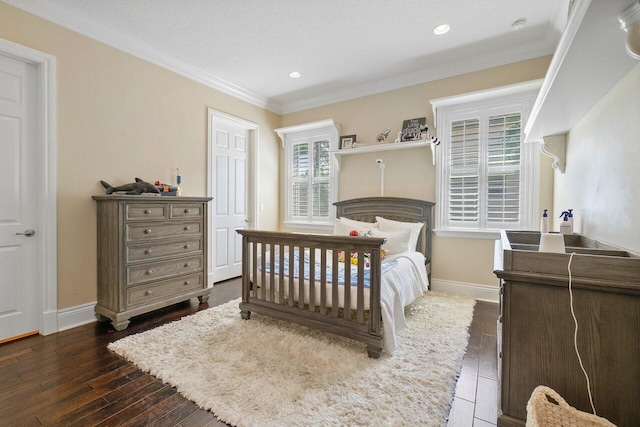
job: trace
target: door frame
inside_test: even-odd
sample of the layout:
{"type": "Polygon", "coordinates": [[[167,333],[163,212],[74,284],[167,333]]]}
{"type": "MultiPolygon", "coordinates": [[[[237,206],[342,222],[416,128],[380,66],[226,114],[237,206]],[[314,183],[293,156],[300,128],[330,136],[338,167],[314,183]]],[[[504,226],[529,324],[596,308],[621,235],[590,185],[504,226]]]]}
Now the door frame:
{"type": "MultiPolygon", "coordinates": [[[[212,108],[208,108],[208,144],[207,167],[207,196],[213,197],[212,173],[213,169],[214,139],[214,126],[217,120],[231,121],[247,130],[249,133],[248,146],[249,144],[248,154],[249,158],[247,186],[246,190],[248,207],[247,210],[250,220],[246,227],[249,229],[259,229],[259,213],[257,197],[259,193],[259,182],[258,177],[259,167],[258,156],[259,126],[258,124],[220,111],[212,108]]],[[[212,235],[213,227],[208,227],[209,236],[208,251],[209,256],[213,255],[214,240],[212,235]]],[[[207,283],[213,284],[213,262],[208,262],[209,267],[207,283]]],[[[213,224],[214,207],[209,210],[209,224],[213,224]]],[[[217,200],[213,199],[211,203],[215,204],[217,200]]]]}
{"type": "Polygon", "coordinates": [[[0,38],[0,53],[35,66],[37,70],[37,141],[38,163],[44,172],[37,177],[37,195],[38,205],[37,222],[34,226],[40,236],[37,259],[39,298],[39,334],[47,335],[58,331],[57,294],[57,201],[56,116],[56,60],[55,56],[0,38]]]}

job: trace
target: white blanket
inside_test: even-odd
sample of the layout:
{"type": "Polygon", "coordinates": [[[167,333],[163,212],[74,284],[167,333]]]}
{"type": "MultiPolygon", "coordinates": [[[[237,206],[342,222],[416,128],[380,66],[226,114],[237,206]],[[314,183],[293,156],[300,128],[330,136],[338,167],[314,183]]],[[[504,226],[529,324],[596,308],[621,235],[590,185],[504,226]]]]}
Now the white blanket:
{"type": "Polygon", "coordinates": [[[383,324],[383,349],[391,355],[397,347],[396,333],[406,327],[406,319],[404,313],[404,307],[423,295],[428,289],[428,278],[425,266],[425,258],[420,252],[415,252],[396,255],[389,258],[398,260],[399,266],[382,274],[381,285],[381,309],[383,324]]]}

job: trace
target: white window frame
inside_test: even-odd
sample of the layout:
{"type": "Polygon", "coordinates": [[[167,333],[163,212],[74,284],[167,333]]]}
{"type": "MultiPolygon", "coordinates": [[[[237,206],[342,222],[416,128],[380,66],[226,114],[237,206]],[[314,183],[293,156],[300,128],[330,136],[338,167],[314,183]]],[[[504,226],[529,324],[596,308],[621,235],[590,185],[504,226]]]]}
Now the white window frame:
{"type": "MultiPolygon", "coordinates": [[[[500,228],[527,230],[534,230],[538,207],[539,183],[539,152],[537,144],[525,142],[524,130],[536,98],[542,84],[542,79],[529,82],[451,97],[432,100],[437,136],[443,142],[437,147],[436,174],[436,234],[440,236],[491,239],[499,237],[500,228]],[[489,226],[484,212],[480,212],[480,222],[470,225],[449,221],[449,179],[450,175],[448,143],[450,139],[451,123],[458,120],[480,118],[480,157],[486,168],[487,140],[485,130],[490,117],[517,111],[522,113],[520,188],[520,222],[495,224],[489,226]]],[[[481,173],[481,179],[488,178],[481,173]]]]}
{"type": "MultiPolygon", "coordinates": [[[[284,188],[285,200],[284,225],[293,228],[321,228],[328,229],[333,228],[335,220],[335,211],[333,204],[337,199],[338,179],[337,162],[333,153],[337,148],[339,137],[340,125],[329,119],[326,120],[277,129],[274,130],[280,137],[285,154],[285,179],[284,188]],[[308,216],[304,219],[292,216],[292,205],[293,163],[293,145],[301,143],[309,143],[309,153],[313,153],[313,141],[328,140],[330,144],[329,200],[329,216],[325,218],[313,217],[313,210],[310,203],[308,216]]],[[[310,159],[310,168],[314,160],[310,159]]],[[[310,197],[312,197],[312,191],[309,191],[310,197]]]]}

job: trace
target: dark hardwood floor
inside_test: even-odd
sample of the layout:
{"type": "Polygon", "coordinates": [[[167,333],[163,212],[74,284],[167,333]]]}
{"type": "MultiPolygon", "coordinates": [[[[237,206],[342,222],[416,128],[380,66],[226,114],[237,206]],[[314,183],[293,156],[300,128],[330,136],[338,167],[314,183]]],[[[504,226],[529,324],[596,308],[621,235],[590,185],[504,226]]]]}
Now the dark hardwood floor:
{"type": "MultiPolygon", "coordinates": [[[[0,426],[77,425],[128,426],[224,426],[212,413],[199,409],[196,404],[183,398],[170,386],[139,370],[107,349],[107,344],[127,335],[147,330],[196,312],[240,297],[240,284],[238,279],[215,284],[208,304],[198,305],[196,299],[136,317],[125,331],[114,331],[110,324],[93,323],[47,336],[33,336],[0,345],[0,426]]],[[[471,338],[456,392],[449,426],[496,425],[496,349],[495,324],[498,310],[496,304],[478,303],[470,330],[471,338]]]]}

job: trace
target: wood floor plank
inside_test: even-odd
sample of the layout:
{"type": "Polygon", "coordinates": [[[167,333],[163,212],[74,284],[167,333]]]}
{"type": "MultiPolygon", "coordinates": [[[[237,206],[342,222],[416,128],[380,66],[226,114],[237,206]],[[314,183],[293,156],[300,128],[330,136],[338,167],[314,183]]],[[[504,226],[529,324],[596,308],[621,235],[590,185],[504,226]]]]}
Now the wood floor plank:
{"type": "Polygon", "coordinates": [[[476,391],[477,387],[478,369],[478,354],[480,350],[478,347],[468,347],[462,363],[462,368],[456,385],[455,396],[471,402],[475,402],[476,391]]]}
{"type": "Polygon", "coordinates": [[[100,423],[96,424],[96,426],[105,426],[122,425],[140,415],[145,413],[154,406],[168,398],[172,395],[178,393],[175,389],[169,385],[164,385],[155,392],[150,394],[146,394],[142,399],[140,399],[118,412],[108,419],[100,423]]]}
{"type": "Polygon", "coordinates": [[[193,402],[183,399],[180,404],[176,405],[171,411],[165,414],[161,417],[149,424],[149,427],[156,427],[173,426],[177,425],[184,420],[196,412],[201,411],[201,409],[193,402]]]}

